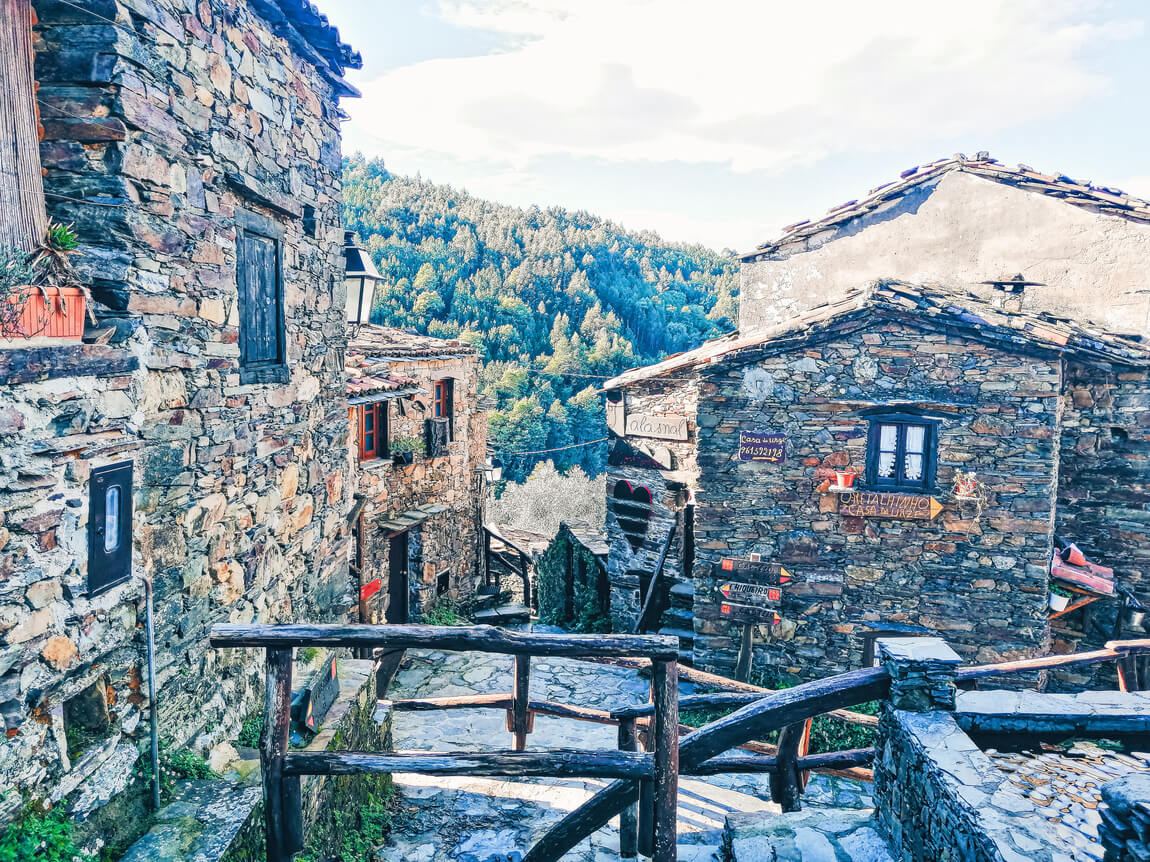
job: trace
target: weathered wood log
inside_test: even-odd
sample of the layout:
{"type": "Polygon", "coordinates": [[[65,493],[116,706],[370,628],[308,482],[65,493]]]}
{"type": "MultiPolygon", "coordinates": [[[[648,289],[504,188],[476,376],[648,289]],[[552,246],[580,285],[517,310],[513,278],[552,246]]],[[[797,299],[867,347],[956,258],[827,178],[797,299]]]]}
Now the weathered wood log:
{"type": "Polygon", "coordinates": [[[564,634],[521,633],[485,625],[450,627],[415,625],[271,624],[218,624],[213,626],[210,641],[214,648],[251,647],[281,648],[315,646],[350,647],[376,646],[391,649],[421,648],[463,652],[472,651],[559,657],[642,655],[655,659],[670,660],[677,658],[678,642],[675,637],[654,635],[564,634]]]}
{"type": "MultiPolygon", "coordinates": [[[[636,807],[632,804],[626,804],[620,812],[620,857],[625,858],[634,858],[637,854],[637,832],[638,824],[636,807]]],[[[622,751],[635,752],[638,748],[638,743],[634,719],[621,719],[618,726],[618,749],[622,751]]]]}
{"type": "Polygon", "coordinates": [[[956,670],[956,681],[972,680],[1006,674],[1045,670],[1054,668],[1096,663],[1114,660],[1125,654],[1115,649],[1108,648],[1086,652],[1048,656],[991,664],[960,667],[956,670]]]}
{"type": "Polygon", "coordinates": [[[35,15],[29,0],[0,0],[0,245],[12,246],[26,252],[32,252],[47,236],[47,220],[39,148],[39,123],[35,97],[33,34],[35,15]]]}
{"type": "MultiPolygon", "coordinates": [[[[707,760],[748,740],[804,719],[861,702],[885,698],[889,692],[890,678],[884,667],[858,670],[776,692],[682,739],[679,745],[679,767],[685,773],[707,760]]],[[[555,862],[584,838],[607,823],[626,804],[634,800],[638,793],[638,780],[615,781],[554,825],[529,851],[522,862],[555,862]]]]}
{"type": "Polygon", "coordinates": [[[510,709],[513,701],[512,695],[503,693],[486,694],[450,697],[416,698],[391,701],[384,701],[395,711],[426,711],[483,708],[510,709]]]}
{"type": "MultiPolygon", "coordinates": [[[[740,705],[757,701],[762,695],[771,694],[776,690],[764,688],[693,668],[679,666],[680,679],[689,682],[726,689],[716,693],[684,696],[681,700],[681,708],[740,705]],[[745,699],[732,698],[735,693],[745,694],[745,699]],[[724,700],[731,695],[732,700],[724,700]]],[[[585,657],[585,661],[641,670],[649,668],[651,664],[649,659],[634,657],[611,658],[595,657],[585,657]]],[[[829,711],[827,715],[849,723],[874,727],[878,727],[878,717],[843,709],[829,711]]],[[[649,715],[653,713],[650,703],[633,708],[637,710],[647,709],[647,713],[639,711],[632,713],[637,716],[649,715]]]]}
{"type": "MultiPolygon", "coordinates": [[[[722,755],[710,759],[682,773],[697,776],[736,773],[774,773],[778,771],[777,756],[736,755],[722,755]]],[[[798,770],[816,770],[839,771],[850,769],[872,763],[875,755],[875,748],[864,748],[837,752],[823,753],[798,758],[795,765],[798,770]]]]}
{"type": "Polygon", "coordinates": [[[284,832],[282,849],[289,854],[293,854],[303,850],[305,841],[302,806],[302,797],[301,778],[297,776],[284,776],[283,781],[283,814],[284,832]]]}
{"type": "Polygon", "coordinates": [[[293,850],[288,840],[291,831],[285,815],[284,761],[289,747],[289,735],[292,679],[292,650],[285,648],[267,650],[265,662],[265,710],[260,752],[263,781],[266,852],[267,862],[291,862],[293,850]]]}
{"type": "Polygon", "coordinates": [[[528,722],[530,655],[517,654],[514,659],[514,695],[511,718],[512,730],[514,737],[514,750],[523,752],[526,748],[526,740],[529,729],[528,722]]]}
{"type": "Polygon", "coordinates": [[[646,753],[609,750],[589,751],[571,749],[549,749],[544,751],[448,752],[401,751],[387,752],[291,752],[285,756],[284,775],[339,775],[393,773],[405,772],[444,775],[497,776],[603,777],[608,778],[654,776],[655,758],[646,753]]]}
{"type": "Polygon", "coordinates": [[[655,759],[654,786],[655,796],[653,862],[677,862],[677,806],[679,761],[677,661],[657,662],[653,664],[652,695],[655,706],[654,725],[655,759]]]}
{"type": "Polygon", "coordinates": [[[777,769],[770,779],[771,800],[780,805],[784,813],[801,810],[801,793],[800,778],[797,763],[801,754],[806,754],[801,749],[805,740],[809,740],[809,725],[807,721],[787,725],[781,729],[778,742],[777,769]]]}
{"type": "Polygon", "coordinates": [[[36,382],[78,375],[108,377],[131,372],[139,367],[138,357],[125,350],[105,346],[74,343],[69,345],[0,350],[0,379],[8,384],[36,382]]]}

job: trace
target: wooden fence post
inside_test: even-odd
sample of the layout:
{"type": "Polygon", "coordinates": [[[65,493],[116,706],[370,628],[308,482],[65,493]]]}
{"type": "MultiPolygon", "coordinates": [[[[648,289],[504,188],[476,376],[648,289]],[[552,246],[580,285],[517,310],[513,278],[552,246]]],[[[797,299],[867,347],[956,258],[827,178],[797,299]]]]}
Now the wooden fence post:
{"type": "Polygon", "coordinates": [[[810,719],[787,725],[781,729],[778,740],[777,771],[771,775],[769,779],[772,801],[779,804],[784,812],[796,812],[801,810],[802,782],[797,764],[799,758],[807,753],[806,749],[809,745],[809,735],[810,719]]]}
{"type": "Polygon", "coordinates": [[[530,729],[528,716],[529,700],[529,688],[530,656],[525,654],[515,654],[514,659],[514,680],[515,684],[512,708],[510,719],[511,729],[514,734],[514,750],[521,751],[526,750],[526,738],[530,729]]]}
{"type": "Polygon", "coordinates": [[[679,761],[678,686],[677,661],[653,661],[653,685],[655,758],[655,778],[653,862],[677,862],[677,806],[679,761]]]}
{"type": "Polygon", "coordinates": [[[289,748],[289,735],[292,679],[292,648],[269,648],[266,652],[265,675],[265,711],[260,753],[264,792],[264,812],[267,862],[291,862],[293,851],[290,845],[288,818],[293,814],[284,810],[284,758],[289,748]]]}
{"type": "MultiPolygon", "coordinates": [[[[625,858],[634,858],[637,854],[637,812],[634,803],[624,806],[620,813],[620,857],[625,858]]],[[[638,744],[635,719],[631,717],[625,717],[620,719],[618,727],[618,747],[620,751],[629,751],[633,752],[638,750],[638,744]]]]}

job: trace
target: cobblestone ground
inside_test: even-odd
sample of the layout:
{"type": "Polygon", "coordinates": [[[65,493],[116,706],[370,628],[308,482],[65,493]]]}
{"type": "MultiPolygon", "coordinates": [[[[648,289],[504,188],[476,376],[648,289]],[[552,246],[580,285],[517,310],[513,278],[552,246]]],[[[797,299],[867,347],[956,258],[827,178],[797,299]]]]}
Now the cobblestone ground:
{"type": "MultiPolygon", "coordinates": [[[[513,862],[554,823],[608,782],[591,779],[477,779],[399,774],[394,777],[404,811],[401,823],[379,854],[380,862],[513,862]]],[[[727,816],[745,812],[778,814],[778,807],[770,803],[767,776],[718,776],[705,779],[680,779],[680,862],[707,862],[717,859],[727,816]]],[[[511,691],[513,666],[511,656],[410,651],[388,692],[389,698],[436,697],[511,691]]],[[[531,669],[530,697],[599,708],[612,708],[647,701],[649,686],[635,671],[566,659],[533,659],[531,669]]],[[[393,714],[394,747],[399,750],[467,751],[511,748],[504,712],[495,710],[457,710],[393,714]]],[[[614,727],[538,715],[527,747],[615,748],[614,727]]],[[[808,789],[807,804],[859,808],[871,805],[865,784],[815,775],[808,789]]],[[[605,862],[618,859],[617,820],[567,855],[572,862],[605,862]]]]}

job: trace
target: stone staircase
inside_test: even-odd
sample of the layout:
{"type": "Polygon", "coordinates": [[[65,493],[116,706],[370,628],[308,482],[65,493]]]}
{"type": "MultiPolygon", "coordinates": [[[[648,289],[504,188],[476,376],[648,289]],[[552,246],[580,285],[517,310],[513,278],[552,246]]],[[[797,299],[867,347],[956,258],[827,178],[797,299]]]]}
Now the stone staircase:
{"type": "Polygon", "coordinates": [[[693,584],[687,580],[674,583],[668,590],[666,608],[661,617],[657,634],[675,636],[679,641],[679,662],[688,666],[692,665],[694,636],[693,623],[694,616],[693,612],[694,590],[693,584]]]}
{"type": "Polygon", "coordinates": [[[521,601],[517,601],[511,590],[500,590],[494,586],[482,586],[477,589],[473,607],[472,617],[476,623],[505,626],[511,624],[528,622],[531,616],[530,611],[521,601]]]}

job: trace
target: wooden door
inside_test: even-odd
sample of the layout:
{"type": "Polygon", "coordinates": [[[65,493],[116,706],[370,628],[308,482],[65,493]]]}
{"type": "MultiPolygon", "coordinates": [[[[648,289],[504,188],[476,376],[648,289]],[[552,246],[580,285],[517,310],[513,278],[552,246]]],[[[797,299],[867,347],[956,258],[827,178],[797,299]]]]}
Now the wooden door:
{"type": "Polygon", "coordinates": [[[389,551],[388,604],[386,614],[386,622],[390,624],[403,624],[409,622],[408,600],[408,568],[409,564],[408,543],[408,532],[403,532],[389,538],[389,551]]]}

